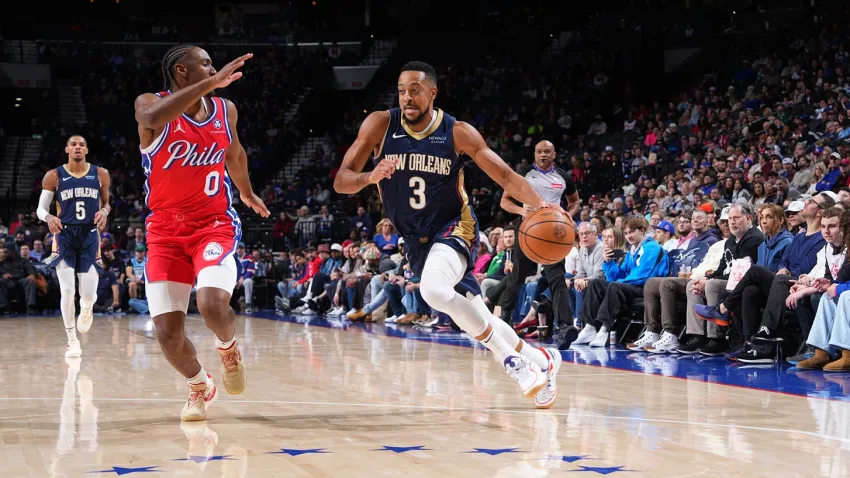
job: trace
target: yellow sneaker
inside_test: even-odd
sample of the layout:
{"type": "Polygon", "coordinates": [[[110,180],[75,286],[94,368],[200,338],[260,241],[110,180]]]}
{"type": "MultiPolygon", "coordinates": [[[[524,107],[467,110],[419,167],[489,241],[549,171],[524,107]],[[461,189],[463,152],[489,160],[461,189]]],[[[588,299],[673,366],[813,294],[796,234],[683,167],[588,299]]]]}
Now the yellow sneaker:
{"type": "Polygon", "coordinates": [[[245,390],[247,382],[247,374],[246,369],[241,360],[241,353],[239,352],[238,343],[234,342],[230,348],[226,349],[217,349],[221,359],[223,370],[222,381],[227,392],[232,395],[240,394],[245,390]]]}
{"type": "Polygon", "coordinates": [[[190,385],[191,391],[188,399],[181,412],[181,421],[201,421],[207,419],[207,410],[212,403],[217,399],[217,390],[208,373],[208,383],[190,385]]]}

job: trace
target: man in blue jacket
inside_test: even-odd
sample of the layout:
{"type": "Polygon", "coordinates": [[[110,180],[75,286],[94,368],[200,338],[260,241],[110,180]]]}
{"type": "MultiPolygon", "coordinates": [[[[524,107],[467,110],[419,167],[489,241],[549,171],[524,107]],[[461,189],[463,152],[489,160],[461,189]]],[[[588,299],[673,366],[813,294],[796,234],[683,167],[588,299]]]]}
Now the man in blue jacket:
{"type": "Polygon", "coordinates": [[[801,215],[807,223],[806,232],[795,236],[790,246],[786,249],[776,274],[761,266],[753,264],[732,292],[721,303],[714,305],[694,305],[694,314],[704,320],[713,322],[721,326],[728,326],[732,324],[743,341],[728,358],[736,360],[737,356],[745,352],[745,345],[757,331],[762,321],[772,324],[779,324],[781,317],[767,317],[775,312],[775,308],[766,308],[764,320],[761,315],[761,310],[767,303],[771,294],[783,303],[790,292],[790,288],[799,275],[809,273],[817,262],[817,253],[826,245],[821,230],[821,221],[824,211],[836,204],[830,195],[822,193],[807,201],[801,215]]]}
{"type": "Polygon", "coordinates": [[[651,235],[646,235],[647,225],[644,219],[638,216],[628,216],[623,222],[623,231],[630,248],[623,261],[618,264],[614,254],[614,250],[606,248],[603,253],[603,271],[607,279],[595,279],[588,282],[579,318],[585,325],[578,337],[573,343],[580,344],[588,344],[593,347],[605,346],[617,315],[629,302],[643,295],[643,286],[651,277],[666,277],[670,265],[667,255],[660,245],[652,239],[651,235]]]}
{"type": "Polygon", "coordinates": [[[700,264],[711,246],[718,241],[712,230],[708,229],[708,215],[703,209],[695,209],[691,217],[691,226],[696,236],[690,240],[685,249],[676,249],[669,252],[670,277],[653,277],[646,282],[643,293],[645,308],[644,313],[645,331],[635,342],[627,345],[630,350],[645,350],[651,353],[670,353],[678,350],[679,342],[674,329],[678,323],[683,321],[685,317],[677,316],[677,301],[686,298],[686,287],[689,281],[690,274],[679,276],[680,269],[686,266],[692,268],[700,264]]]}

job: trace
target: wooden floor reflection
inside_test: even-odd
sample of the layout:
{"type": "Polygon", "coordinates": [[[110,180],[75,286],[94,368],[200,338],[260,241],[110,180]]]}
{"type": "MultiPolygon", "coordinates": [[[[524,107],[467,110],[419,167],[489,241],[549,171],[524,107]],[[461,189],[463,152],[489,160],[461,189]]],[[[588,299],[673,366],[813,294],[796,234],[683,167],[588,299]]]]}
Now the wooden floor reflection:
{"type": "MultiPolygon", "coordinates": [[[[253,318],[240,318],[238,334],[249,373],[249,388],[240,397],[223,394],[211,409],[208,423],[181,425],[178,415],[188,392],[185,383],[164,360],[148,317],[97,317],[90,332],[82,337],[83,359],[65,361],[63,324],[59,317],[3,319],[0,326],[10,343],[0,354],[0,469],[9,477],[83,476],[370,477],[444,477],[465,476],[522,477],[560,476],[569,471],[591,476],[663,477],[726,476],[850,477],[850,402],[794,396],[612,369],[565,363],[560,372],[558,402],[550,411],[536,411],[486,351],[391,337],[374,331],[331,329],[253,318]]],[[[219,367],[212,336],[198,318],[189,318],[186,327],[204,365],[218,382],[219,367]]],[[[850,375],[836,379],[850,392],[850,375]]]]}

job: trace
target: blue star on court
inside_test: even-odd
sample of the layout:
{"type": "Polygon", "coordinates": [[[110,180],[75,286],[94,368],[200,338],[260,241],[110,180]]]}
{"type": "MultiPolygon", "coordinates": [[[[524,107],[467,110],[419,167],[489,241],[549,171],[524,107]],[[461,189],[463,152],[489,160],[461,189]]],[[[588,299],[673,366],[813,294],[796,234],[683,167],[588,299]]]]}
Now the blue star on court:
{"type": "Polygon", "coordinates": [[[234,460],[228,455],[218,455],[214,456],[190,456],[187,458],[176,459],[172,461],[192,461],[196,463],[205,463],[211,461],[215,461],[234,460]]]}
{"type": "Polygon", "coordinates": [[[579,465],[580,470],[568,470],[574,472],[594,472],[603,475],[607,475],[612,474],[618,472],[630,472],[635,470],[626,470],[625,466],[607,467],[593,467],[583,466],[579,465]]]}
{"type": "Polygon", "coordinates": [[[157,469],[160,466],[138,467],[139,468],[123,467],[113,466],[112,469],[88,472],[89,473],[115,473],[119,476],[136,473],[158,473],[162,471],[157,469]]]}
{"type": "Polygon", "coordinates": [[[312,449],[291,449],[281,448],[280,451],[275,452],[271,452],[271,454],[283,454],[293,456],[298,456],[306,454],[318,454],[331,453],[323,450],[325,450],[324,448],[312,449]]]}
{"type": "Polygon", "coordinates": [[[475,453],[486,454],[492,456],[494,456],[506,453],[518,453],[520,449],[516,448],[489,449],[485,448],[474,448],[473,451],[463,452],[466,453],[475,453]]]}
{"type": "MultiPolygon", "coordinates": [[[[580,460],[589,458],[589,455],[579,456],[558,456],[548,456],[549,460],[557,460],[562,461],[568,463],[573,463],[580,460]]],[[[579,471],[578,469],[574,471],[579,471]]]]}
{"type": "Polygon", "coordinates": [[[424,447],[426,446],[395,447],[393,446],[384,446],[380,449],[372,450],[375,451],[390,451],[394,452],[398,454],[407,452],[412,451],[426,451],[431,450],[424,447]]]}

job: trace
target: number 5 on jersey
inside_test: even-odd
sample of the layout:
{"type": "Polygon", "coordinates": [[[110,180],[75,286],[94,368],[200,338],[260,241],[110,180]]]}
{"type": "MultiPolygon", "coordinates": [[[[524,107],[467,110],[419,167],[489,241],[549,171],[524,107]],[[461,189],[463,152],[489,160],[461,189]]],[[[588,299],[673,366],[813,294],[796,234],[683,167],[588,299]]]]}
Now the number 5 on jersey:
{"type": "Polygon", "coordinates": [[[84,220],[86,217],[86,211],[85,202],[81,201],[77,201],[75,207],[76,218],[79,220],[84,220]]]}
{"type": "Polygon", "coordinates": [[[412,193],[413,195],[409,200],[410,207],[416,210],[420,210],[424,208],[426,204],[425,188],[426,182],[422,177],[415,176],[410,178],[409,185],[413,189],[412,193]]]}

